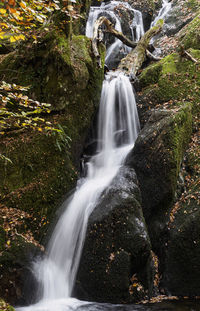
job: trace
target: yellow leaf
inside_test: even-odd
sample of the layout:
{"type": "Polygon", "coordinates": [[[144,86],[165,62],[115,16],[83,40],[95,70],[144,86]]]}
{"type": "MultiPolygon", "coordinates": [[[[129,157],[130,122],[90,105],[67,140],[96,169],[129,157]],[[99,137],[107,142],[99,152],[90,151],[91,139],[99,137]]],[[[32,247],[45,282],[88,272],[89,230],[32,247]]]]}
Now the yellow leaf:
{"type": "Polygon", "coordinates": [[[10,244],[10,240],[8,240],[7,243],[8,247],[10,244]]]}
{"type": "Polygon", "coordinates": [[[6,14],[6,9],[0,9],[0,14],[6,14]]]}
{"type": "Polygon", "coordinates": [[[10,38],[10,42],[12,43],[16,42],[16,40],[14,36],[13,36],[11,37],[10,38]]]}
{"type": "Polygon", "coordinates": [[[5,35],[5,32],[0,32],[0,39],[4,39],[5,35]]]}
{"type": "Polygon", "coordinates": [[[42,132],[42,128],[38,128],[38,131],[42,132]]]}
{"type": "Polygon", "coordinates": [[[0,27],[9,28],[9,26],[5,23],[0,23],[0,27]]]}

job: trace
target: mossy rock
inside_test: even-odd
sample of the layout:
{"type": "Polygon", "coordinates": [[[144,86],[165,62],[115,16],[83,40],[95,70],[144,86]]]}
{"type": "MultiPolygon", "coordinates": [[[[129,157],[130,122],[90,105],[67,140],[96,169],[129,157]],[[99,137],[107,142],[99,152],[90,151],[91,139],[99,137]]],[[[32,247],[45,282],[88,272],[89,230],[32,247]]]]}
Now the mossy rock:
{"type": "Polygon", "coordinates": [[[153,290],[154,268],[153,269],[151,254],[151,246],[146,226],[141,207],[141,198],[134,170],[123,166],[106,191],[102,194],[101,199],[89,217],[88,226],[83,250],[77,276],[76,291],[76,297],[86,300],[92,301],[116,303],[129,303],[139,301],[145,298],[146,294],[151,297],[153,290]]]}
{"type": "Polygon", "coordinates": [[[179,40],[181,45],[183,45],[185,49],[193,48],[194,49],[200,49],[200,34],[199,36],[200,30],[200,12],[193,20],[193,21],[188,24],[183,30],[181,30],[178,36],[179,40]]]}
{"type": "Polygon", "coordinates": [[[30,47],[26,42],[26,47],[22,47],[18,53],[13,52],[3,59],[0,65],[1,78],[10,83],[17,83],[25,86],[30,85],[30,89],[29,96],[41,102],[47,102],[51,104],[53,110],[61,110],[66,108],[70,105],[78,104],[80,102],[84,103],[91,102],[95,102],[101,90],[101,83],[103,76],[103,71],[97,67],[96,60],[92,58],[91,45],[90,39],[83,36],[72,36],[67,38],[63,31],[51,30],[48,34],[44,34],[37,44],[30,44],[30,47]],[[96,87],[95,92],[93,87],[96,87]],[[16,74],[12,75],[14,71],[16,74]]]}
{"type": "MultiPolygon", "coordinates": [[[[176,53],[167,56],[157,63],[151,65],[145,69],[143,71],[139,77],[140,84],[142,88],[142,98],[144,101],[149,103],[149,107],[152,108],[159,104],[165,103],[170,101],[173,102],[181,101],[182,100],[191,102],[193,105],[193,111],[197,113],[199,111],[200,93],[200,73],[198,69],[198,64],[196,64],[191,60],[181,56],[176,53]]],[[[188,52],[196,59],[200,61],[200,50],[189,49],[188,52]]]]}
{"type": "Polygon", "coordinates": [[[182,178],[184,181],[182,192],[177,199],[175,204],[170,211],[170,218],[168,226],[168,238],[166,250],[166,254],[164,262],[163,285],[167,291],[170,291],[173,295],[184,296],[198,296],[200,292],[199,279],[200,275],[199,270],[200,272],[200,225],[199,201],[200,185],[199,181],[200,179],[200,150],[198,142],[199,131],[193,134],[192,139],[185,154],[182,171],[182,178]]]}
{"type": "Polygon", "coordinates": [[[26,293],[25,288],[25,282],[30,274],[29,265],[33,255],[38,253],[39,249],[33,243],[28,243],[24,237],[20,233],[16,233],[11,243],[4,244],[5,249],[1,252],[0,261],[0,284],[1,282],[0,291],[0,296],[4,298],[7,301],[12,304],[16,304],[17,301],[23,303],[25,302],[25,298],[24,294],[26,293]]]}
{"type": "Polygon", "coordinates": [[[130,166],[135,168],[139,180],[142,197],[144,215],[148,226],[152,244],[158,252],[162,243],[162,237],[163,233],[166,229],[166,224],[168,220],[167,214],[168,215],[173,201],[176,189],[177,181],[184,152],[188,144],[192,130],[192,120],[191,105],[187,104],[182,107],[171,110],[155,110],[151,115],[150,119],[144,127],[139,135],[132,152],[128,157],[127,161],[130,166]]]}
{"type": "MultiPolygon", "coordinates": [[[[13,162],[0,158],[0,174],[3,180],[0,186],[1,200],[1,214],[4,209],[21,211],[27,213],[27,217],[21,219],[22,224],[18,233],[23,236],[29,229],[35,241],[40,241],[45,235],[50,224],[57,219],[56,211],[66,195],[75,186],[78,175],[79,162],[85,140],[87,136],[99,102],[102,82],[104,75],[103,68],[100,69],[92,57],[90,40],[83,36],[74,36],[70,39],[61,31],[54,30],[48,34],[43,35],[40,42],[30,46],[26,43],[26,48],[22,49],[3,58],[0,67],[2,76],[5,81],[22,85],[30,85],[30,91],[29,96],[43,102],[51,103],[53,112],[44,117],[46,121],[50,121],[55,127],[61,125],[65,133],[63,138],[56,134],[48,134],[44,131],[23,130],[11,133],[5,137],[1,137],[1,143],[0,152],[13,162]]],[[[1,259],[2,269],[4,269],[4,287],[2,287],[2,297],[10,295],[15,303],[22,297],[22,283],[18,277],[14,262],[9,261],[10,269],[6,269],[7,259],[14,255],[14,247],[16,243],[11,238],[9,248],[5,244],[5,233],[2,228],[0,240],[3,254],[1,259]],[[16,278],[16,285],[20,294],[18,295],[8,288],[8,291],[4,291],[6,280],[9,284],[9,278],[13,280],[16,278]]],[[[104,49],[102,46],[102,63],[104,63],[104,49]]],[[[25,247],[21,240],[18,247],[25,247]]],[[[23,275],[23,263],[20,269],[23,275]]],[[[17,252],[16,260],[20,257],[17,252]]],[[[46,243],[44,238],[42,243],[46,243]]]]}
{"type": "Polygon", "coordinates": [[[20,50],[16,55],[11,54],[4,58],[0,65],[1,73],[6,81],[24,85],[30,85],[30,96],[40,101],[52,103],[52,110],[63,110],[59,114],[49,115],[46,119],[52,122],[55,126],[62,125],[66,136],[71,139],[71,147],[67,146],[66,141],[55,135],[48,135],[43,132],[26,131],[22,134],[17,134],[1,139],[1,153],[5,155],[11,160],[12,164],[0,158],[0,170],[3,182],[0,186],[2,203],[7,206],[21,209],[34,214],[39,223],[43,217],[48,217],[53,214],[63,195],[67,193],[74,186],[77,176],[77,171],[84,141],[89,130],[99,101],[103,76],[103,69],[99,69],[95,61],[91,56],[91,41],[84,36],[73,36],[71,40],[62,32],[54,30],[44,36],[36,46],[27,47],[25,51],[20,50]],[[13,71],[18,73],[13,76],[13,71]]]}

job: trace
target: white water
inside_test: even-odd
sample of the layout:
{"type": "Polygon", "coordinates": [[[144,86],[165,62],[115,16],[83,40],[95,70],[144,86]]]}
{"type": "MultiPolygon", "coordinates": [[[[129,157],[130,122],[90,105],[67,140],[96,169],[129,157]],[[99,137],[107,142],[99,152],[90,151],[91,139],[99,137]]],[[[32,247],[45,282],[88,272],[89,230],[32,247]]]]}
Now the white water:
{"type": "MultiPolygon", "coordinates": [[[[169,11],[170,11],[172,6],[171,2],[168,1],[170,0],[162,0],[162,6],[158,13],[158,14],[152,22],[151,25],[151,27],[155,26],[158,20],[161,19],[165,20],[167,16],[169,11]]],[[[161,48],[156,47],[154,51],[153,52],[154,55],[156,56],[160,56],[161,52],[161,48]]],[[[158,36],[156,36],[152,38],[150,42],[152,44],[154,43],[158,36]]]]}
{"type": "Polygon", "coordinates": [[[168,1],[170,0],[162,0],[162,6],[158,14],[152,22],[151,25],[151,27],[155,26],[155,25],[159,19],[164,19],[164,21],[168,13],[171,9],[172,4],[170,4],[172,3],[168,1]]]}
{"type": "Polygon", "coordinates": [[[108,186],[116,175],[128,153],[133,147],[140,127],[138,117],[134,94],[128,77],[119,72],[110,72],[104,81],[102,90],[99,114],[98,127],[98,143],[97,152],[91,159],[88,164],[88,173],[86,178],[79,180],[76,191],[71,198],[70,202],[65,211],[60,218],[56,226],[48,246],[47,255],[45,259],[36,263],[35,268],[36,276],[40,284],[41,300],[35,305],[28,307],[16,309],[18,310],[59,311],[73,309],[84,303],[70,297],[76,276],[86,232],[88,219],[91,213],[98,202],[102,193],[108,186]]]}
{"type": "MultiPolygon", "coordinates": [[[[144,35],[144,31],[143,20],[141,12],[132,8],[127,2],[117,1],[110,1],[108,4],[102,3],[100,7],[91,7],[88,19],[86,26],[86,36],[92,39],[94,25],[96,20],[102,15],[107,16],[115,23],[115,29],[120,32],[122,32],[120,16],[118,16],[116,10],[115,12],[116,7],[122,7],[126,10],[128,10],[133,13],[134,17],[132,22],[130,25],[130,29],[132,36],[132,41],[139,41],[142,36],[144,35]]],[[[106,64],[109,64],[110,60],[116,57],[121,50],[125,53],[129,53],[131,49],[125,45],[120,40],[116,38],[114,43],[110,45],[107,51],[105,60],[106,64]]]]}

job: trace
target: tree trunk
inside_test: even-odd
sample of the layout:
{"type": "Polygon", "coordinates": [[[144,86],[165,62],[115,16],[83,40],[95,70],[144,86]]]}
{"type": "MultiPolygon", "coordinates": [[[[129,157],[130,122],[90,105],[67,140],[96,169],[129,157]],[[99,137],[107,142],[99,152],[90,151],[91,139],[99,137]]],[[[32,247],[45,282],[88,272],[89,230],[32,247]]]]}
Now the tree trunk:
{"type": "Polygon", "coordinates": [[[93,52],[99,63],[99,66],[101,66],[100,61],[100,56],[98,50],[98,43],[101,37],[101,30],[99,29],[102,24],[106,25],[107,30],[106,31],[110,33],[119,39],[125,44],[130,47],[134,48],[126,57],[122,59],[118,67],[118,69],[131,77],[135,77],[138,71],[141,67],[143,63],[146,59],[146,55],[147,56],[153,55],[148,51],[148,47],[151,39],[153,37],[161,31],[163,26],[163,20],[159,20],[156,25],[148,30],[140,40],[139,42],[134,42],[130,40],[125,36],[121,33],[116,30],[112,24],[107,18],[102,16],[95,22],[93,37],[92,42],[92,46],[93,52]]]}
{"type": "Polygon", "coordinates": [[[156,25],[148,30],[140,40],[137,44],[136,48],[131,51],[126,57],[122,59],[118,67],[118,69],[122,71],[131,77],[135,77],[138,71],[141,67],[143,63],[146,59],[146,51],[148,48],[151,38],[153,37],[161,31],[163,26],[163,20],[159,20],[156,25]]]}

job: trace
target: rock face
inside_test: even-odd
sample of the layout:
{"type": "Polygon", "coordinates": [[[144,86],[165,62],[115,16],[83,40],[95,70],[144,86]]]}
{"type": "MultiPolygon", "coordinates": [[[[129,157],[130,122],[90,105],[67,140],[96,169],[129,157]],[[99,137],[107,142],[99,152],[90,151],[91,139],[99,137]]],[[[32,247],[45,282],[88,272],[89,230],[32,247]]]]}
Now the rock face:
{"type": "Polygon", "coordinates": [[[139,135],[132,152],[128,157],[127,162],[130,166],[135,168],[138,178],[142,195],[143,209],[145,218],[147,222],[151,239],[154,249],[159,250],[161,243],[159,239],[164,233],[170,206],[171,206],[174,196],[181,163],[184,152],[189,141],[192,128],[192,121],[191,108],[190,104],[173,110],[159,110],[154,112],[145,126],[139,135]]]}
{"type": "Polygon", "coordinates": [[[1,277],[0,296],[15,303],[21,299],[22,304],[24,298],[22,294],[23,273],[20,272],[26,264],[18,257],[20,249],[38,242],[45,233],[49,224],[62,200],[64,195],[73,188],[77,179],[80,158],[83,148],[83,144],[89,130],[99,102],[102,81],[104,76],[103,69],[99,69],[91,54],[90,40],[83,36],[76,36],[68,37],[61,31],[53,30],[49,34],[41,35],[40,43],[20,50],[16,53],[12,53],[5,56],[0,64],[1,76],[5,81],[22,85],[31,85],[29,97],[44,102],[50,103],[54,113],[44,117],[55,125],[61,126],[64,130],[63,135],[47,135],[46,131],[40,132],[27,131],[11,134],[1,139],[0,153],[10,159],[12,163],[0,157],[0,174],[3,181],[0,185],[1,201],[1,223],[0,240],[2,237],[2,254],[0,264],[0,273],[1,277]],[[18,234],[23,237],[18,240],[18,234]],[[17,75],[10,74],[17,71],[17,75]],[[16,275],[16,282],[12,281],[16,275]],[[13,256],[17,260],[12,260],[13,256]]]}
{"type": "Polygon", "coordinates": [[[200,291],[199,280],[200,275],[199,274],[200,269],[199,265],[200,261],[200,230],[199,221],[200,216],[199,212],[200,174],[200,151],[198,143],[199,131],[193,134],[189,147],[186,152],[182,170],[182,175],[184,190],[178,198],[170,213],[170,218],[168,226],[169,232],[167,244],[165,264],[165,271],[162,284],[168,291],[174,295],[183,296],[183,295],[190,296],[194,296],[199,295],[200,291]]]}
{"type": "Polygon", "coordinates": [[[180,42],[179,41],[180,34],[188,33],[188,37],[189,41],[193,41],[194,43],[193,45],[189,44],[187,48],[191,47],[195,49],[199,49],[199,39],[198,35],[199,31],[198,20],[200,5],[198,0],[172,0],[171,3],[171,9],[165,17],[165,22],[162,33],[158,36],[154,42],[154,44],[160,51],[162,55],[167,55],[171,52],[177,51],[178,46],[180,42]],[[192,25],[193,32],[192,30],[190,36],[188,32],[190,26],[188,25],[192,25]],[[196,23],[192,22],[196,19],[196,23]],[[195,30],[196,27],[196,32],[195,30]]]}
{"type": "MultiPolygon", "coordinates": [[[[144,69],[139,77],[141,89],[138,96],[139,110],[143,128],[136,142],[135,147],[128,160],[131,166],[135,168],[141,189],[144,214],[153,249],[159,257],[160,265],[160,271],[162,275],[160,286],[168,294],[183,296],[192,296],[199,295],[199,262],[200,258],[199,247],[199,227],[198,223],[199,217],[197,207],[199,203],[199,164],[193,159],[198,159],[199,151],[197,133],[199,115],[200,87],[200,75],[195,62],[188,58],[179,51],[163,58],[160,62],[151,65],[144,69]],[[193,120],[193,134],[190,148],[185,152],[192,135],[192,118],[193,120]],[[184,102],[190,103],[185,106],[184,102]]],[[[170,42],[174,45],[174,49],[178,51],[181,44],[198,62],[200,58],[198,41],[199,25],[199,16],[189,23],[190,19],[196,15],[195,6],[188,15],[187,25],[172,38],[170,42]]],[[[190,1],[178,1],[182,5],[188,7],[190,1]]],[[[173,1],[173,5],[179,5],[177,1],[173,1]]],[[[179,14],[187,12],[183,10],[179,14]]]]}
{"type": "Polygon", "coordinates": [[[76,288],[79,298],[102,302],[109,302],[120,303],[141,300],[146,294],[151,296],[153,289],[153,285],[154,269],[151,254],[151,246],[144,219],[141,207],[141,199],[134,170],[126,167],[123,167],[115,178],[90,216],[85,243],[78,275],[76,288]]]}

